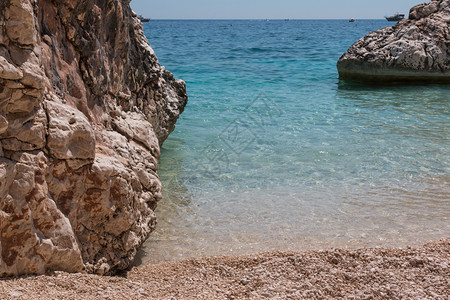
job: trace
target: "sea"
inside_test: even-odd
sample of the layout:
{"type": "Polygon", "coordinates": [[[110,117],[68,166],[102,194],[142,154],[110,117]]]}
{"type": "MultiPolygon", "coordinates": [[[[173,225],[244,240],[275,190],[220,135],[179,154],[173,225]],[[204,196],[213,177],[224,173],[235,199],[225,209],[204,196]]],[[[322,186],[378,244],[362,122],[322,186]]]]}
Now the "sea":
{"type": "Polygon", "coordinates": [[[349,46],[370,32],[393,24],[383,20],[358,20],[354,23],[342,20],[154,20],[144,24],[145,33],[161,64],[187,83],[189,102],[174,131],[162,146],[159,173],[163,186],[163,198],[156,211],[158,222],[156,230],[142,247],[137,260],[137,264],[150,264],[196,257],[249,254],[274,250],[297,251],[315,249],[417,245],[450,236],[450,86],[433,84],[401,85],[397,84],[369,85],[339,80],[336,63],[349,46]]]}

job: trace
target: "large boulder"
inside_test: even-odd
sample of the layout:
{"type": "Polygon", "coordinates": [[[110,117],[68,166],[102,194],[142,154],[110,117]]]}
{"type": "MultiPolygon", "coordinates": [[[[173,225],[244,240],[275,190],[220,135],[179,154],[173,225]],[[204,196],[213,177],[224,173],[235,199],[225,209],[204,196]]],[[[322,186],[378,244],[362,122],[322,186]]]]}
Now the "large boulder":
{"type": "Polygon", "coordinates": [[[161,197],[161,184],[157,174],[160,146],[174,128],[176,121],[187,102],[185,83],[177,79],[159,63],[143,32],[143,26],[130,9],[128,0],[5,0],[0,2],[0,276],[43,273],[49,270],[83,271],[100,274],[110,274],[128,267],[132,262],[138,248],[153,230],[156,223],[154,210],[161,197]]]}
{"type": "Polygon", "coordinates": [[[382,81],[418,81],[441,82],[450,82],[450,0],[434,0],[428,3],[418,5],[412,8],[408,19],[403,20],[394,26],[372,32],[354,44],[349,49],[339,60],[337,65],[340,78],[347,79],[382,81]]]}

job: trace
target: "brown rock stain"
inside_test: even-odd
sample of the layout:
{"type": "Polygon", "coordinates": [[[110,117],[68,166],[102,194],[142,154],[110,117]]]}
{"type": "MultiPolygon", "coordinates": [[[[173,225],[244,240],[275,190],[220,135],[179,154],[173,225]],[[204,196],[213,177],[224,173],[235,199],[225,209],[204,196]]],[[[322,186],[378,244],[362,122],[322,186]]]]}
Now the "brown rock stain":
{"type": "MultiPolygon", "coordinates": [[[[20,267],[20,273],[41,272],[47,268],[74,270],[62,257],[83,257],[86,270],[103,274],[104,270],[111,272],[127,268],[136,252],[139,242],[124,250],[122,235],[126,232],[134,232],[138,241],[144,240],[155,222],[155,216],[148,206],[140,205],[140,198],[149,198],[135,178],[132,170],[143,161],[150,169],[157,158],[152,152],[121,139],[117,142],[118,133],[111,128],[111,119],[119,117],[126,119],[132,112],[149,121],[153,128],[152,139],[147,147],[152,150],[166,139],[187,102],[185,86],[160,66],[144,35],[142,25],[133,15],[127,1],[68,0],[59,1],[41,0],[7,0],[18,8],[22,3],[25,9],[17,9],[17,14],[11,18],[23,22],[24,33],[13,32],[7,28],[12,35],[4,35],[5,30],[0,30],[0,43],[4,46],[0,53],[7,53],[0,63],[8,68],[8,80],[0,79],[0,96],[8,105],[0,104],[9,123],[24,124],[0,139],[9,138],[8,150],[3,153],[18,163],[33,167],[34,180],[30,176],[24,191],[20,195],[20,188],[15,190],[15,199],[1,199],[2,257],[8,264],[0,264],[0,276],[18,274],[14,265],[20,257],[29,258],[38,255],[43,259],[32,260],[29,265],[20,267]],[[65,236],[65,241],[48,253],[30,243],[36,234],[42,234],[54,244],[65,236]],[[24,143],[12,142],[19,134],[28,141],[24,143]],[[15,239],[28,240],[27,247],[21,247],[15,239]],[[8,101],[14,96],[19,101],[8,101]],[[90,229],[83,230],[81,223],[90,229]],[[72,240],[79,240],[79,247],[72,240]],[[151,95],[157,95],[156,99],[151,99],[151,95]],[[16,91],[22,88],[26,93],[16,91]],[[66,223],[65,215],[70,223],[66,223]]],[[[15,25],[6,21],[3,12],[6,1],[0,1],[0,24],[15,25]]],[[[0,187],[8,189],[2,181],[0,187]]]]}
{"type": "Polygon", "coordinates": [[[92,213],[100,213],[104,210],[103,209],[102,203],[99,202],[99,199],[103,198],[101,196],[103,192],[103,190],[96,188],[91,188],[86,191],[85,196],[83,199],[83,209],[92,213]]]}
{"type": "Polygon", "coordinates": [[[72,202],[74,201],[74,192],[71,190],[62,193],[55,198],[55,201],[57,206],[66,217],[70,214],[72,206],[72,202]]]}
{"type": "Polygon", "coordinates": [[[28,231],[22,232],[15,230],[8,225],[5,226],[0,234],[0,237],[2,246],[1,257],[4,262],[9,266],[13,266],[16,262],[19,252],[27,240],[33,237],[28,231]],[[9,232],[11,234],[10,236],[6,235],[6,232],[9,232]]]}

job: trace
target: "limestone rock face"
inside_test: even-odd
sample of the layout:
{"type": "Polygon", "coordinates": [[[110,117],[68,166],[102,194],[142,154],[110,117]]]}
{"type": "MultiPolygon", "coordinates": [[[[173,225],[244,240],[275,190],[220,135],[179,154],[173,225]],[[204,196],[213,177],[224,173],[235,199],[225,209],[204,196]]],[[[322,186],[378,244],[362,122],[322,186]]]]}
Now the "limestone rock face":
{"type": "Polygon", "coordinates": [[[434,0],[428,3],[418,5],[412,8],[408,19],[400,21],[397,25],[379,30],[371,33],[354,44],[339,60],[337,65],[341,79],[349,79],[391,81],[393,80],[445,82],[450,82],[450,0],[434,0]]]}
{"type": "Polygon", "coordinates": [[[128,0],[1,0],[0,5],[0,277],[57,270],[73,272],[84,270],[99,274],[110,274],[130,266],[138,248],[153,230],[156,222],[154,210],[161,197],[161,184],[157,174],[160,146],[174,128],[176,121],[187,102],[185,84],[160,65],[143,32],[143,26],[130,9],[128,0]]]}

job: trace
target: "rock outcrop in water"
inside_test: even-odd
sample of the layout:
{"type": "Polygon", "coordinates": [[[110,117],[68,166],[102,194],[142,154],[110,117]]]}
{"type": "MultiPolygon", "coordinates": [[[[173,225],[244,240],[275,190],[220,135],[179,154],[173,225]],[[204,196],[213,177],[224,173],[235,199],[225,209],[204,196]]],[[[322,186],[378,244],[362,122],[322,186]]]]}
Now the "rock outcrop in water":
{"type": "Polygon", "coordinates": [[[144,35],[142,25],[130,8],[128,0],[1,0],[0,5],[0,276],[34,273],[42,273],[47,270],[82,271],[106,274],[129,267],[138,248],[155,226],[154,208],[161,197],[161,186],[157,173],[160,146],[172,130],[187,101],[185,83],[160,66],[144,35]]]}
{"type": "Polygon", "coordinates": [[[354,44],[339,60],[337,65],[341,79],[348,79],[386,81],[398,80],[403,81],[417,81],[450,82],[450,0],[434,0],[428,3],[418,5],[412,8],[408,19],[402,20],[395,26],[382,29],[371,33],[354,44]]]}

